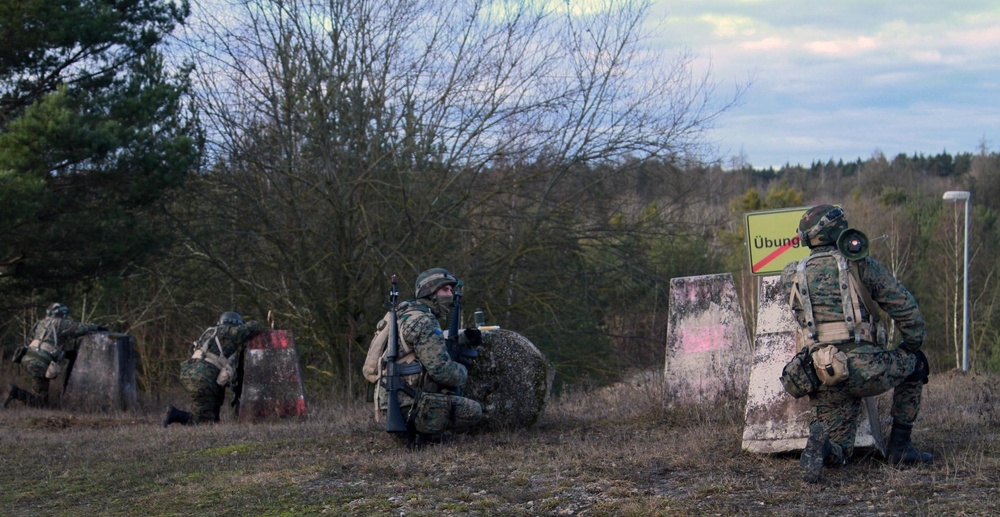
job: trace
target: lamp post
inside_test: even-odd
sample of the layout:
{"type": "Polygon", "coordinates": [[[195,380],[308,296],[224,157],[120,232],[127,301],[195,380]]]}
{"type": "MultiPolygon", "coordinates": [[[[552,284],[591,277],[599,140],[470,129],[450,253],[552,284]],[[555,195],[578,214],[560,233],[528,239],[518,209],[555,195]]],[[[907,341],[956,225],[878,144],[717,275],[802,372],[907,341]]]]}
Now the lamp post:
{"type": "Polygon", "coordinates": [[[963,337],[962,360],[962,371],[968,371],[968,295],[969,265],[968,250],[969,214],[970,192],[966,191],[948,191],[943,194],[943,199],[955,202],[959,200],[964,200],[965,209],[964,232],[964,263],[963,286],[963,337]]]}

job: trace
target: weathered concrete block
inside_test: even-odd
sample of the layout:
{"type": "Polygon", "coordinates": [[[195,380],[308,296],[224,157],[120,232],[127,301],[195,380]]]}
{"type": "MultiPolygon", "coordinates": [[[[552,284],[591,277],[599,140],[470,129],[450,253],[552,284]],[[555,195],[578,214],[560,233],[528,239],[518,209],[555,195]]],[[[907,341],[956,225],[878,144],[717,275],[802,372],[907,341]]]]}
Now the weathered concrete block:
{"type": "MultiPolygon", "coordinates": [[[[788,293],[780,287],[780,276],[761,277],[760,284],[754,359],[748,386],[745,423],[742,446],[744,450],[757,453],[775,453],[799,450],[804,448],[808,435],[809,405],[807,397],[796,399],[786,393],[779,380],[783,368],[790,358],[804,346],[798,324],[794,321],[788,302],[788,293]]],[[[871,447],[875,443],[863,409],[855,441],[855,447],[871,447]]]]}
{"type": "Polygon", "coordinates": [[[752,354],[745,324],[740,310],[732,274],[671,278],[669,315],[666,347],[665,384],[665,403],[667,407],[685,403],[713,403],[720,400],[735,400],[743,396],[747,385],[752,354]]]}
{"type": "Polygon", "coordinates": [[[550,395],[554,378],[554,369],[547,359],[527,338],[513,331],[499,329],[483,332],[483,344],[478,348],[479,356],[471,360],[469,378],[463,389],[463,395],[478,401],[482,404],[488,417],[486,427],[493,430],[530,427],[538,420],[550,395]]]}
{"type": "Polygon", "coordinates": [[[244,383],[240,402],[239,421],[258,420],[274,417],[307,417],[307,411],[301,372],[292,330],[265,330],[248,343],[244,363],[244,383]]]}
{"type": "Polygon", "coordinates": [[[129,410],[137,408],[136,376],[135,371],[136,357],[133,338],[127,335],[107,332],[94,332],[81,337],[78,343],[77,356],[70,371],[66,372],[65,387],[61,397],[61,406],[75,409],[107,411],[112,410],[129,410]]]}

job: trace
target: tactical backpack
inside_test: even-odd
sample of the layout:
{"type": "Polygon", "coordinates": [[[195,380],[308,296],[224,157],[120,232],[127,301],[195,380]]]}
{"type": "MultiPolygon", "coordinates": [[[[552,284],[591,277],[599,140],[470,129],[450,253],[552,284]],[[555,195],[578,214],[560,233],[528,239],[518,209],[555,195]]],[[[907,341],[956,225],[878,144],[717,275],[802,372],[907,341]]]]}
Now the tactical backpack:
{"type": "MultiPolygon", "coordinates": [[[[375,334],[370,344],[363,370],[363,375],[372,385],[372,389],[369,393],[369,401],[373,402],[376,421],[381,421],[382,392],[378,389],[385,371],[386,354],[388,350],[389,326],[392,311],[386,313],[376,326],[375,334]]],[[[402,333],[402,326],[397,323],[398,339],[398,358],[395,363],[401,367],[396,370],[402,376],[423,376],[424,371],[416,357],[416,353],[405,340],[402,333]]],[[[419,308],[409,306],[406,301],[400,305],[396,317],[400,317],[407,312],[421,311],[419,308]]],[[[417,377],[412,383],[416,385],[422,385],[423,378],[417,377]]]]}
{"type": "MultiPolygon", "coordinates": [[[[368,382],[378,384],[384,370],[385,355],[388,347],[389,323],[391,312],[387,312],[376,326],[376,330],[368,350],[365,363],[363,367],[363,375],[368,382]]],[[[401,325],[397,325],[399,350],[397,364],[408,364],[417,362],[415,353],[406,342],[403,336],[401,325]]],[[[407,304],[403,303],[401,308],[403,313],[407,312],[407,304]]]]}

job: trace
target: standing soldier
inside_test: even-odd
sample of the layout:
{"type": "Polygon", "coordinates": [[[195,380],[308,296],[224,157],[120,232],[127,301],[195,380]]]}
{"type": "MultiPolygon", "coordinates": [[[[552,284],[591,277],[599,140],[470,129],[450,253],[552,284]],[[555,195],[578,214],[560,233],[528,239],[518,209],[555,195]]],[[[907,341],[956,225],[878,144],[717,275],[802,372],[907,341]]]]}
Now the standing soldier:
{"type": "Polygon", "coordinates": [[[809,349],[821,384],[810,396],[811,410],[808,440],[800,460],[804,481],[812,483],[818,482],[824,463],[831,466],[845,464],[853,452],[857,423],[864,397],[874,396],[893,389],[892,428],[887,451],[888,461],[895,465],[930,464],[933,455],[918,450],[911,445],[911,430],[919,411],[923,385],[927,382],[929,369],[926,357],[920,349],[925,337],[925,324],[914,297],[882,264],[867,255],[867,240],[861,232],[850,229],[842,208],[825,204],[812,207],[802,216],[798,229],[799,239],[810,248],[809,258],[787,264],[781,275],[782,286],[789,291],[794,318],[810,337],[809,349]],[[895,322],[903,341],[894,349],[887,349],[884,327],[878,323],[878,307],[895,322]]]}
{"type": "Polygon", "coordinates": [[[167,407],[162,424],[165,428],[172,423],[191,424],[214,423],[219,421],[221,407],[224,401],[226,385],[242,382],[237,377],[237,368],[246,343],[262,331],[262,325],[256,321],[245,322],[238,313],[229,311],[221,315],[216,326],[207,328],[198,340],[192,344],[191,357],[181,366],[180,381],[190,396],[194,410],[193,414],[179,409],[171,405],[167,407]]]}
{"type": "MultiPolygon", "coordinates": [[[[447,431],[469,429],[480,423],[484,417],[480,402],[454,394],[466,382],[468,374],[467,367],[451,357],[438,319],[452,311],[453,289],[458,280],[443,268],[432,268],[420,274],[415,281],[415,299],[401,303],[397,310],[399,321],[399,331],[405,343],[400,343],[400,355],[397,363],[405,365],[403,378],[409,389],[398,392],[399,404],[409,429],[405,437],[408,447],[418,447],[427,442],[441,441],[447,431]]],[[[475,348],[483,342],[479,329],[465,329],[458,334],[460,344],[475,348]]],[[[386,412],[386,395],[384,385],[379,386],[380,411],[386,412]]]]}
{"type": "Polygon", "coordinates": [[[61,362],[76,353],[75,349],[67,350],[66,346],[70,340],[96,331],[105,330],[102,326],[77,322],[68,317],[69,309],[60,303],[53,303],[46,311],[46,317],[35,324],[32,331],[32,340],[26,348],[21,364],[25,366],[33,381],[34,394],[13,384],[9,385],[9,393],[4,404],[6,408],[12,400],[19,400],[32,407],[48,407],[49,401],[50,381],[58,377],[62,370],[61,362]]]}

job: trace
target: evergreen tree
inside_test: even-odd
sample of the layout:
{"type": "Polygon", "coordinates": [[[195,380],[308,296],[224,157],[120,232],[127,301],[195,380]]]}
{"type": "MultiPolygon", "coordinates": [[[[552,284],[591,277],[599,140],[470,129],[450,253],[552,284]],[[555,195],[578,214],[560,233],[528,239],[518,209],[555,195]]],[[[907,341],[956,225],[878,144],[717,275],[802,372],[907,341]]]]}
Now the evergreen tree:
{"type": "Polygon", "coordinates": [[[186,174],[198,164],[200,147],[196,121],[185,113],[184,99],[188,89],[188,68],[170,74],[159,50],[166,35],[190,13],[188,4],[163,1],[63,0],[4,2],[0,9],[0,144],[0,281],[8,293],[72,283],[112,273],[155,251],[165,243],[163,226],[156,217],[166,192],[182,184],[186,174]]]}
{"type": "Polygon", "coordinates": [[[74,283],[116,272],[153,252],[166,242],[163,222],[157,220],[166,193],[183,183],[185,177],[199,162],[200,139],[194,118],[186,113],[184,101],[189,89],[187,68],[170,73],[160,52],[164,38],[190,13],[188,4],[157,0],[28,0],[0,4],[0,245],[0,284],[8,293],[74,283]]]}

